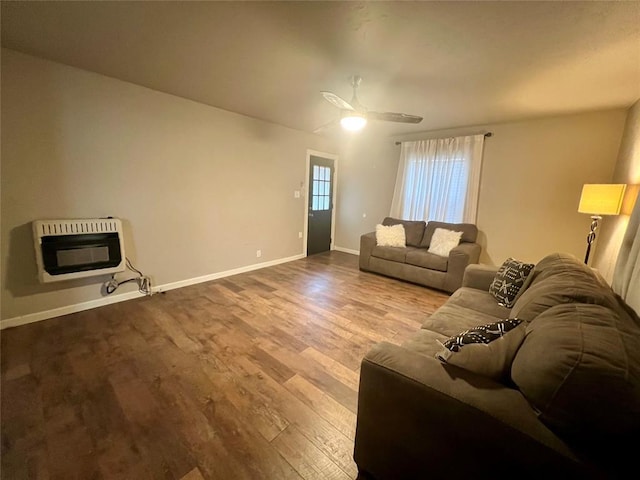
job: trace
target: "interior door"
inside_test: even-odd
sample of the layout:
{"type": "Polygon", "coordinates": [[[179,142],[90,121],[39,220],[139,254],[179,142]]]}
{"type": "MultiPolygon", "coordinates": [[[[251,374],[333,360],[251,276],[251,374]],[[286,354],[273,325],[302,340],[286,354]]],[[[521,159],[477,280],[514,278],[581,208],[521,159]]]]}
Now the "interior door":
{"type": "Polygon", "coordinates": [[[332,224],[334,163],[332,159],[323,158],[311,155],[310,160],[309,176],[308,215],[307,250],[307,255],[312,255],[330,250],[332,224]]]}

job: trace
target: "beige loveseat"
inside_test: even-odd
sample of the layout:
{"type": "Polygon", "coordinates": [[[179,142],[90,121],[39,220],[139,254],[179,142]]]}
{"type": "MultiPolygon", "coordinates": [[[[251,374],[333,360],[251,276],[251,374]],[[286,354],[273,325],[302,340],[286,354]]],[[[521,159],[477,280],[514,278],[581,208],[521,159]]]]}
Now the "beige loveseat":
{"type": "Polygon", "coordinates": [[[461,285],[464,272],[467,265],[477,263],[479,259],[481,248],[476,242],[478,231],[476,225],[463,223],[458,224],[432,221],[407,221],[386,217],[381,225],[389,226],[403,224],[406,235],[406,247],[377,246],[375,231],[361,236],[360,247],[359,266],[361,270],[372,272],[452,293],[461,285]],[[445,229],[462,232],[460,244],[451,251],[447,258],[427,252],[436,228],[445,229]]]}
{"type": "Polygon", "coordinates": [[[432,478],[626,478],[624,472],[637,472],[637,447],[640,436],[640,318],[599,276],[574,257],[564,254],[552,254],[539,261],[510,309],[499,305],[489,290],[497,268],[472,264],[466,271],[463,286],[422,325],[412,338],[401,346],[385,342],[375,345],[365,356],[361,368],[354,457],[362,479],[393,480],[432,478]],[[513,318],[521,320],[519,326],[487,344],[464,345],[456,355],[464,355],[465,349],[476,348],[454,364],[436,359],[450,339],[473,327],[513,318]],[[486,354],[499,365],[496,377],[478,373],[486,354]]]}

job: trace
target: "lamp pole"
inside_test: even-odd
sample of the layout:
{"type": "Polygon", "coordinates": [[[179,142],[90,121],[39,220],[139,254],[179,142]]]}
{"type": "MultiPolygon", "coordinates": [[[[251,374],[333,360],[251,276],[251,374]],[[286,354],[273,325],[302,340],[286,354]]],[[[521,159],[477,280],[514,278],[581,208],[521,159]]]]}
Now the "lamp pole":
{"type": "Polygon", "coordinates": [[[587,246],[584,263],[588,264],[589,257],[592,245],[596,237],[596,231],[598,226],[598,222],[603,218],[597,215],[592,215],[591,218],[592,220],[589,233],[587,236],[587,246]]]}

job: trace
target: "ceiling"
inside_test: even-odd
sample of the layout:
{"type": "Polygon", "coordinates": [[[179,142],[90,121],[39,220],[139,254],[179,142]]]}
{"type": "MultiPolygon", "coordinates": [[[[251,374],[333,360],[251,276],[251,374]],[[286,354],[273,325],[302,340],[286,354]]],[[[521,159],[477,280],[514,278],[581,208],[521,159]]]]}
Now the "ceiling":
{"type": "Polygon", "coordinates": [[[358,93],[361,103],[371,110],[401,112],[425,117],[419,125],[388,123],[375,127],[390,135],[628,106],[640,98],[640,2],[154,2],[36,2],[2,1],[2,46],[285,126],[310,132],[339,116],[339,111],[320,96],[321,89],[351,99],[350,75],[359,74],[364,78],[358,93]]]}

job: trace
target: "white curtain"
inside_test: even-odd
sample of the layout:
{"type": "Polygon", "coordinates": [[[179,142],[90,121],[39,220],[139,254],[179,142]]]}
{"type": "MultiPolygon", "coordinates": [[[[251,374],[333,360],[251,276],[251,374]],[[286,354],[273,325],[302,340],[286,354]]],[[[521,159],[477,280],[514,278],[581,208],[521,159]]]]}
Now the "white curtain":
{"type": "Polygon", "coordinates": [[[640,197],[636,202],[634,209],[631,215],[623,241],[619,251],[612,284],[612,288],[640,315],[640,197]]]}
{"type": "Polygon", "coordinates": [[[484,134],[460,137],[437,139],[402,143],[400,159],[390,216],[410,220],[432,220],[456,223],[476,223],[478,198],[484,139],[484,134]]]}

